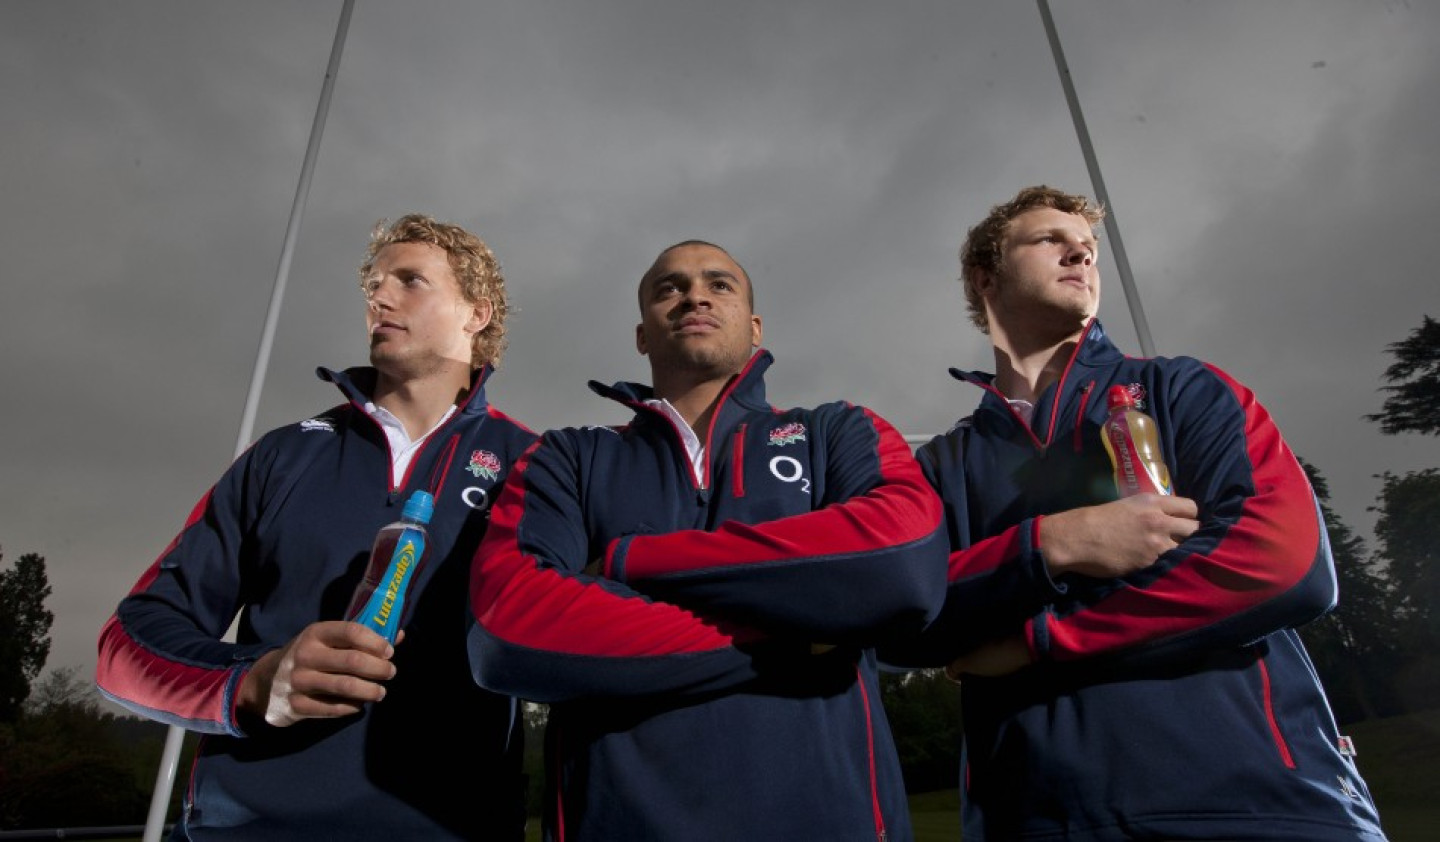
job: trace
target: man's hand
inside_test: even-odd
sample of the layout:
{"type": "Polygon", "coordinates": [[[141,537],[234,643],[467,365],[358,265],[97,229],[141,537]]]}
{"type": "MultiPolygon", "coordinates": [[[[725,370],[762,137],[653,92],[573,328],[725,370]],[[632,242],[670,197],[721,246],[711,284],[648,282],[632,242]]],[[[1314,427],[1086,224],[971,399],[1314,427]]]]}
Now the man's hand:
{"type": "Polygon", "coordinates": [[[310,624],[284,647],[267,653],[258,660],[242,681],[239,693],[241,708],[264,718],[271,725],[283,727],[308,718],[335,718],[359,712],[365,703],[382,700],[386,692],[382,682],[395,676],[395,667],[389,660],[395,651],[385,638],[360,624],[344,621],[324,621],[310,624]]]}
{"type": "Polygon", "coordinates": [[[1189,498],[1146,493],[1103,504],[1074,509],[1041,518],[1039,530],[1040,549],[1051,575],[1068,572],[1099,578],[1119,577],[1150,566],[1165,552],[1172,549],[1199,528],[1197,504],[1189,498]]]}
{"type": "Polygon", "coordinates": [[[997,677],[1012,674],[1031,663],[1029,652],[1023,637],[1016,635],[984,644],[955,660],[945,668],[945,673],[951,680],[959,682],[966,675],[997,677]]]}

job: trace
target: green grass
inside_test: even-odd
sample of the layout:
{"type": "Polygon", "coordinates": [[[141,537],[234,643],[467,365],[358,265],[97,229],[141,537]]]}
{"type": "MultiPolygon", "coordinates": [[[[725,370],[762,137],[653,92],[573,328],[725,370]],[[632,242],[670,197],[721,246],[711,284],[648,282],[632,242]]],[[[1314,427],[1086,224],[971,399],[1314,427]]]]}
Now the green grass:
{"type": "Polygon", "coordinates": [[[1369,787],[1380,813],[1382,826],[1391,842],[1430,842],[1436,839],[1440,821],[1440,708],[1407,715],[1352,724],[1341,729],[1355,740],[1357,751],[1356,762],[1369,787]]]}
{"type": "Polygon", "coordinates": [[[953,842],[960,839],[959,800],[958,790],[947,790],[938,792],[915,794],[910,797],[911,820],[916,842],[953,842]]]}

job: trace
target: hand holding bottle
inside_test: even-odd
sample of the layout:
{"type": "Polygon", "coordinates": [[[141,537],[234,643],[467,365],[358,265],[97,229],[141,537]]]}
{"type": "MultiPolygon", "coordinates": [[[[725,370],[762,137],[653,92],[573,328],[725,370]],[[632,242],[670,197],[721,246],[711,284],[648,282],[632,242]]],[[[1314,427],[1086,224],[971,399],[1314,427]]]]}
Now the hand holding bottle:
{"type": "Polygon", "coordinates": [[[1139,409],[1135,394],[1124,385],[1115,385],[1107,392],[1108,414],[1100,433],[1112,466],[1118,501],[1060,512],[1042,518],[1039,528],[1040,548],[1050,574],[1072,573],[1098,578],[1122,577],[1153,564],[1159,556],[1177,546],[1199,528],[1197,504],[1191,499],[1174,495],[1170,474],[1163,457],[1155,420],[1139,409]]]}
{"type": "Polygon", "coordinates": [[[1189,498],[1151,493],[1144,493],[1097,505],[1077,508],[1042,517],[1038,529],[1040,550],[1050,574],[1072,573],[1098,578],[1120,577],[1149,566],[1163,553],[1177,546],[1199,528],[1197,504],[1189,498]]]}
{"type": "Polygon", "coordinates": [[[394,650],[392,645],[372,631],[344,621],[320,621],[307,626],[283,647],[268,652],[256,661],[243,678],[238,692],[237,707],[263,719],[272,726],[284,727],[309,718],[334,718],[358,713],[365,704],[383,699],[386,692],[383,682],[395,676],[395,667],[390,660],[394,650]]]}

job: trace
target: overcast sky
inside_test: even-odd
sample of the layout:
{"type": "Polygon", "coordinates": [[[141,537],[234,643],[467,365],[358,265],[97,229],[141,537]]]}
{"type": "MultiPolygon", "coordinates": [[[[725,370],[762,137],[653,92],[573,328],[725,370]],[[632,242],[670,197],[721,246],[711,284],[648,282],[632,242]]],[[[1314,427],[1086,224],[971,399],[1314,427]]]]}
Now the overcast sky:
{"type": "MultiPolygon", "coordinates": [[[[965,321],[955,252],[967,228],[1023,185],[1043,183],[1095,195],[1036,5],[1028,2],[759,2],[358,0],[351,20],[251,437],[339,402],[312,370],[365,362],[363,311],[355,274],[373,223],[417,210],[470,227],[498,252],[516,305],[510,351],[489,389],[496,404],[535,429],[621,418],[584,383],[648,377],[633,344],[634,284],[661,247],[693,236],[722,243],[751,271],[772,352],[771,400],[781,407],[843,398],[870,406],[909,434],[939,433],[975,406],[979,392],[950,379],[947,367],[992,368],[988,342],[965,321]]],[[[26,552],[46,557],[56,618],[49,666],[93,672],[98,628],[235,455],[260,340],[343,2],[5,0],[0,6],[0,264],[5,290],[0,302],[0,543],[7,567],[26,552]]],[[[1207,358],[1256,390],[1295,450],[1326,474],[1340,515],[1369,540],[1379,473],[1440,466],[1435,437],[1384,437],[1360,416],[1379,409],[1386,348],[1440,312],[1434,245],[1440,225],[1439,4],[1390,0],[1054,0],[1053,11],[1157,353],[1207,358]]],[[[1103,254],[1104,324],[1128,352],[1141,352],[1112,253],[1103,254]]]]}

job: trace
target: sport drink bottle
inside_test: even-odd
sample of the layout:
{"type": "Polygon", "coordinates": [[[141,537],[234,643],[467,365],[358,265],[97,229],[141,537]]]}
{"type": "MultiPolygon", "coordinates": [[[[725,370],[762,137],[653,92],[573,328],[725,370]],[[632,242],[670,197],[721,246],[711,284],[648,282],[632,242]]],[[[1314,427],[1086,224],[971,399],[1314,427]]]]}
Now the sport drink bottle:
{"type": "Polygon", "coordinates": [[[426,528],[433,514],[434,504],[433,497],[425,491],[414,491],[407,500],[400,520],[382,527],[376,536],[364,576],[354,592],[345,616],[350,620],[365,625],[394,643],[404,615],[407,590],[424,561],[427,535],[426,528]]]}
{"type": "Polygon", "coordinates": [[[1134,395],[1123,385],[1111,386],[1107,395],[1108,415],[1102,429],[1102,439],[1113,466],[1115,484],[1120,497],[1126,497],[1145,492],[1173,495],[1170,475],[1162,454],[1156,426],[1152,417],[1137,408],[1134,395]]]}

